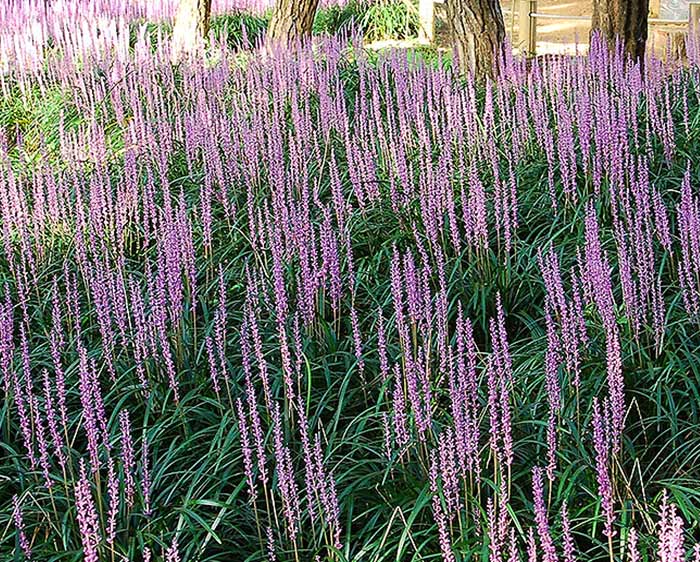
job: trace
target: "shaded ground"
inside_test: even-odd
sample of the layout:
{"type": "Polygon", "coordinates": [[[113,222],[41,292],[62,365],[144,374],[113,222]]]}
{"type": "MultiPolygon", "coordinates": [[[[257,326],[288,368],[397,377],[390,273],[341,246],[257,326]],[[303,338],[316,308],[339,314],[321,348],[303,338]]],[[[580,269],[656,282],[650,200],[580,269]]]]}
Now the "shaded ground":
{"type": "MultiPolygon", "coordinates": [[[[565,53],[570,54],[576,52],[577,44],[580,52],[586,50],[590,31],[590,21],[572,20],[551,20],[544,18],[537,22],[537,54],[565,53]]],[[[572,0],[568,1],[552,0],[538,0],[537,13],[563,16],[590,17],[593,10],[593,0],[572,0]]],[[[649,45],[657,55],[665,51],[670,40],[672,50],[677,50],[687,27],[682,23],[678,25],[651,25],[649,33],[649,45]]],[[[508,34],[513,44],[517,46],[519,38],[519,23],[518,12],[519,0],[503,0],[502,4],[508,34]],[[515,16],[510,10],[515,7],[515,16]]],[[[686,16],[680,8],[681,14],[661,13],[662,18],[680,17],[682,22],[686,16]]],[[[667,0],[661,0],[661,10],[671,11],[667,0]]]]}
{"type": "MultiPolygon", "coordinates": [[[[542,20],[537,25],[537,54],[564,53],[575,53],[577,37],[582,48],[585,48],[588,40],[590,25],[590,21],[564,20],[542,20]]],[[[571,16],[589,16],[592,12],[592,0],[572,0],[563,2],[559,0],[538,0],[537,13],[571,16]]],[[[512,44],[517,46],[519,39],[519,0],[502,0],[501,4],[503,9],[507,33],[512,44]]],[[[444,4],[436,4],[435,22],[436,26],[436,39],[435,43],[439,49],[450,49],[450,40],[444,13],[444,4]]],[[[416,41],[382,41],[373,43],[369,47],[380,48],[391,46],[402,48],[410,46],[416,41]]]]}
{"type": "MultiPolygon", "coordinates": [[[[551,20],[541,19],[537,25],[537,54],[562,53],[575,53],[577,41],[580,49],[586,46],[590,30],[590,22],[574,20],[551,20]]],[[[537,9],[537,13],[567,16],[590,16],[592,12],[592,0],[573,0],[569,1],[551,0],[539,0],[537,9]]],[[[517,46],[519,35],[519,20],[518,13],[519,0],[507,0],[502,2],[507,31],[512,43],[517,46]],[[511,8],[514,8],[515,14],[512,14],[511,8]]]]}
{"type": "MultiPolygon", "coordinates": [[[[587,51],[590,28],[590,19],[548,19],[544,17],[538,20],[536,31],[537,35],[537,55],[556,54],[572,54],[587,51]]],[[[593,0],[539,0],[537,4],[537,13],[542,14],[579,18],[584,17],[591,18],[593,0]]],[[[672,43],[671,49],[677,51],[683,40],[684,33],[687,28],[683,25],[671,25],[657,26],[650,27],[649,45],[658,55],[665,52],[668,42],[672,43]]],[[[507,33],[512,45],[517,47],[519,43],[519,0],[502,0],[501,4],[503,9],[507,33]]],[[[436,4],[436,46],[441,50],[450,48],[449,34],[445,23],[443,5],[436,4]]],[[[389,46],[407,46],[415,41],[404,41],[400,42],[384,41],[372,45],[379,48],[389,46]]]]}

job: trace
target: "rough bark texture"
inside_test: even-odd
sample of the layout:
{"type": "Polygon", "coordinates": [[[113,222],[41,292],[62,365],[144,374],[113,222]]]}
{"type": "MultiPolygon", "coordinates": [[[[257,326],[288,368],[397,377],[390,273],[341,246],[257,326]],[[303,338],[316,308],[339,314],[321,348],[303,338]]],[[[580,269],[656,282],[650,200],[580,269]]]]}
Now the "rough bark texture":
{"type": "Polygon", "coordinates": [[[648,34],[648,24],[649,0],[594,0],[592,27],[592,34],[598,30],[611,46],[615,47],[618,37],[625,51],[635,59],[643,60],[648,34]]]}
{"type": "Polygon", "coordinates": [[[499,0],[447,0],[445,5],[461,70],[473,72],[476,77],[481,79],[487,76],[494,76],[497,72],[498,57],[501,51],[506,34],[504,21],[499,0]]]}
{"type": "Polygon", "coordinates": [[[183,52],[192,52],[203,40],[208,35],[212,0],[180,0],[173,30],[173,51],[175,56],[183,52]]]}
{"type": "Polygon", "coordinates": [[[278,0],[269,25],[266,38],[269,45],[292,45],[311,36],[315,14],[320,0],[278,0]]]}

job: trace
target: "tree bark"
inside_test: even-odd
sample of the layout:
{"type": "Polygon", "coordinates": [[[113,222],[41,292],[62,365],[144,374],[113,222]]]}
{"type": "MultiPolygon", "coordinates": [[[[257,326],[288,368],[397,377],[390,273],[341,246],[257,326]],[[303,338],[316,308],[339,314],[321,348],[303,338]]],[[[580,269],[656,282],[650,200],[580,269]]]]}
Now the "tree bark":
{"type": "Polygon", "coordinates": [[[434,16],[434,0],[419,0],[419,16],[420,20],[419,35],[419,42],[429,44],[433,42],[435,29],[434,16]]]}
{"type": "Polygon", "coordinates": [[[472,72],[479,80],[488,76],[493,77],[498,73],[498,60],[506,35],[504,20],[499,0],[446,0],[446,7],[447,17],[450,24],[461,70],[465,72],[472,72]]]}
{"type": "Polygon", "coordinates": [[[594,0],[593,7],[592,34],[599,30],[602,36],[613,49],[616,45],[619,38],[622,44],[624,51],[636,60],[643,60],[648,34],[648,24],[649,0],[594,0]]]}
{"type": "Polygon", "coordinates": [[[208,35],[212,0],[180,0],[174,23],[173,34],[173,55],[176,57],[183,52],[192,52],[204,39],[208,35]]]}
{"type": "Polygon", "coordinates": [[[266,37],[268,45],[279,45],[290,46],[311,36],[316,12],[320,0],[278,0],[275,7],[268,29],[266,37]]]}

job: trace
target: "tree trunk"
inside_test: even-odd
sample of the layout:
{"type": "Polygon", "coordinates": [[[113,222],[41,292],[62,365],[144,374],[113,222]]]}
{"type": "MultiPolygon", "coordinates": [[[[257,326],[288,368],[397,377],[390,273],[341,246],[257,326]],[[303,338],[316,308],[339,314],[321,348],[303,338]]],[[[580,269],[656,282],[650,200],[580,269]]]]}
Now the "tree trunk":
{"type": "Polygon", "coordinates": [[[315,14],[320,0],[278,0],[267,31],[266,39],[268,44],[290,46],[311,36],[315,14]]]}
{"type": "Polygon", "coordinates": [[[599,30],[603,38],[614,48],[619,37],[625,52],[636,60],[642,60],[645,53],[648,29],[649,0],[594,0],[593,10],[592,33],[599,30]]]}
{"type": "Polygon", "coordinates": [[[173,31],[173,55],[176,57],[183,52],[193,52],[197,46],[201,44],[208,34],[212,0],[180,0],[175,20],[173,31]]]}
{"type": "Polygon", "coordinates": [[[420,20],[419,35],[419,42],[429,44],[433,42],[435,29],[434,16],[434,0],[419,0],[419,16],[420,20]]]}
{"type": "Polygon", "coordinates": [[[506,35],[503,16],[499,0],[446,0],[446,8],[447,16],[451,28],[461,71],[472,72],[479,80],[489,76],[493,77],[497,74],[498,60],[506,35]]]}

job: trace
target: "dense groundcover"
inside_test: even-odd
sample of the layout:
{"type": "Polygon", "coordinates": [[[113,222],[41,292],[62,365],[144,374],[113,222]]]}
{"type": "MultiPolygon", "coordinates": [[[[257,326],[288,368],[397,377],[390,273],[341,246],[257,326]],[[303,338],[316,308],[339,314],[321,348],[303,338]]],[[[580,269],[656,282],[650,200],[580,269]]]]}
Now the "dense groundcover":
{"type": "Polygon", "coordinates": [[[141,33],[134,46],[77,59],[56,54],[31,70],[2,75],[3,138],[0,147],[0,375],[4,392],[0,420],[0,556],[3,560],[400,561],[694,560],[700,497],[699,379],[700,243],[699,67],[691,44],[687,65],[648,59],[643,70],[597,46],[586,56],[535,62],[506,59],[498,82],[478,85],[398,52],[369,56],[353,40],[323,39],[297,53],[250,57],[217,45],[198,58],[172,66],[167,48],[141,33]]]}

